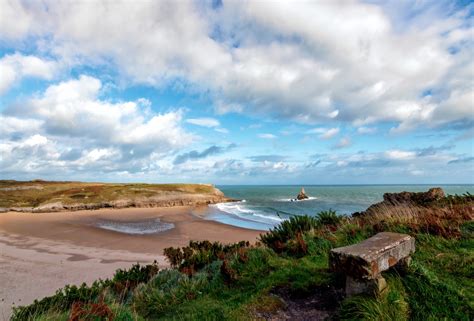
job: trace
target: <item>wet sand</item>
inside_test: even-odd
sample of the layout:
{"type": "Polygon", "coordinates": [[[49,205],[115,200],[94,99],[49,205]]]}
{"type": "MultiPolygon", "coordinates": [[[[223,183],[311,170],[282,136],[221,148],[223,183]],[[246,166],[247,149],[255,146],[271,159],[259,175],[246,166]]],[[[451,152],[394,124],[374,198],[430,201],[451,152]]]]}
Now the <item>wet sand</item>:
{"type": "Polygon", "coordinates": [[[20,213],[14,212],[0,213],[0,320],[8,320],[12,306],[29,304],[35,299],[54,294],[57,289],[69,284],[91,283],[94,279],[111,277],[117,268],[129,268],[134,262],[149,263],[156,259],[161,267],[166,267],[167,263],[162,255],[163,249],[170,246],[184,246],[191,240],[206,240],[230,243],[242,240],[255,241],[261,231],[243,229],[207,220],[202,217],[206,212],[205,208],[195,209],[188,207],[175,207],[171,208],[153,208],[105,209],[90,211],[44,213],[20,213]],[[139,222],[159,218],[161,222],[174,224],[174,228],[156,234],[132,235],[98,228],[96,224],[104,220],[115,222],[139,222]]]}

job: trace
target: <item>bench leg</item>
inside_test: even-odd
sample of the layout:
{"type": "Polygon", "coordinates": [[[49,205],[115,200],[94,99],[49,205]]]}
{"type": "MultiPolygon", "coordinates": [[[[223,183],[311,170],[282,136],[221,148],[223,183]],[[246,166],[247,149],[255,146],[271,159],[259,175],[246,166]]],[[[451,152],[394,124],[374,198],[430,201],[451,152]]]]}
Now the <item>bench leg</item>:
{"type": "Polygon", "coordinates": [[[399,260],[395,266],[395,269],[402,275],[404,275],[408,273],[409,267],[411,263],[412,259],[410,256],[408,256],[404,258],[400,260],[399,260]]]}
{"type": "Polygon", "coordinates": [[[374,294],[374,293],[378,294],[382,292],[387,288],[387,284],[385,279],[380,275],[376,279],[368,280],[358,280],[353,278],[349,276],[346,277],[346,288],[345,286],[346,297],[348,297],[359,294],[374,294]]]}

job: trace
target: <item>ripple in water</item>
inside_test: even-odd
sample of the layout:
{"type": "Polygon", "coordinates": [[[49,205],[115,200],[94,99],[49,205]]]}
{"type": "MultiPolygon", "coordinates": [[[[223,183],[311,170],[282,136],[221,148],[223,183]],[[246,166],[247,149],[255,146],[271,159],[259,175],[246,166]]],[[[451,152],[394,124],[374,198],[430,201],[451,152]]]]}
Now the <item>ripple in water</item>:
{"type": "Polygon", "coordinates": [[[96,227],[121,233],[137,235],[152,234],[159,233],[164,231],[169,230],[175,227],[173,223],[161,222],[158,218],[153,220],[136,222],[128,222],[116,221],[102,220],[96,223],[96,227]]]}

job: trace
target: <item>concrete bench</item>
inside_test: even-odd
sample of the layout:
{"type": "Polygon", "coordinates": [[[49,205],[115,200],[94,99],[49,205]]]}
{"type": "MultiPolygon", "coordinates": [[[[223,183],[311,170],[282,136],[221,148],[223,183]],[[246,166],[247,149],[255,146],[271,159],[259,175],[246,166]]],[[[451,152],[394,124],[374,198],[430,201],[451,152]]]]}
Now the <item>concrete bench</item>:
{"type": "Polygon", "coordinates": [[[387,270],[391,267],[397,265],[404,267],[408,266],[411,258],[410,256],[415,250],[415,239],[409,235],[389,232],[382,232],[357,244],[349,246],[332,249],[330,253],[330,266],[332,270],[346,275],[346,295],[350,295],[373,291],[381,291],[386,287],[386,283],[380,272],[387,270]]]}

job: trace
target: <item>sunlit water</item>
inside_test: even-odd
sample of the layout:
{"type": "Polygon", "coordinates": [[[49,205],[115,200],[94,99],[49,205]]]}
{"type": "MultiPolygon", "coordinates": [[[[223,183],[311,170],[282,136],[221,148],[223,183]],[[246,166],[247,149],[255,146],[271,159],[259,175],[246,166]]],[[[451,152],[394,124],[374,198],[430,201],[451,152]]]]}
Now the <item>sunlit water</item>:
{"type": "Polygon", "coordinates": [[[474,193],[474,185],[438,185],[434,186],[422,185],[384,185],[362,186],[304,186],[306,193],[311,199],[296,202],[292,201],[299,192],[302,186],[217,186],[226,196],[241,200],[240,202],[215,204],[209,207],[207,218],[227,224],[248,228],[267,230],[293,215],[300,215],[304,214],[313,215],[321,211],[332,209],[341,214],[349,215],[354,212],[362,211],[372,204],[379,202],[383,199],[383,194],[387,192],[393,192],[410,191],[414,192],[425,191],[432,187],[442,187],[447,194],[462,194],[466,192],[474,193]]]}

